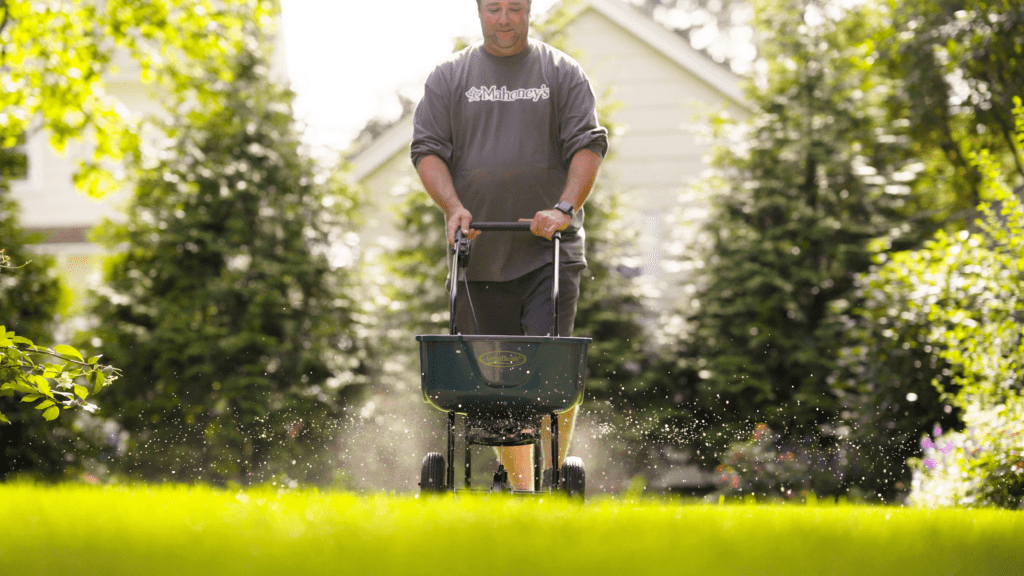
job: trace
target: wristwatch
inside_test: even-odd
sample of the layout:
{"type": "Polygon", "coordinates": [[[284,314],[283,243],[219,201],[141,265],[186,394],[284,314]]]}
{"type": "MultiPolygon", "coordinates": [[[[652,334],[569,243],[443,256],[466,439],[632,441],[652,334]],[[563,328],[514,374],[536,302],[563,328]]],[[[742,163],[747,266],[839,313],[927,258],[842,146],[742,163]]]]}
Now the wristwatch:
{"type": "Polygon", "coordinates": [[[566,214],[571,218],[573,217],[575,210],[573,204],[567,201],[562,200],[557,203],[553,208],[566,214]]]}

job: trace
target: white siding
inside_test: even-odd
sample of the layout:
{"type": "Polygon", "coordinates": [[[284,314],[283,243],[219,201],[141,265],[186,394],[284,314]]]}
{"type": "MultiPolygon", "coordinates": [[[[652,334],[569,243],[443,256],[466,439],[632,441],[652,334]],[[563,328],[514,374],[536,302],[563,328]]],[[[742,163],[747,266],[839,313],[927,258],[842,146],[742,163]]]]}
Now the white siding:
{"type": "MultiPolygon", "coordinates": [[[[691,182],[707,168],[704,157],[711,150],[705,135],[706,119],[710,113],[724,108],[735,116],[743,116],[743,108],[692,72],[597,11],[589,8],[566,27],[565,36],[568,51],[576,57],[587,72],[597,93],[619,107],[610,116],[617,133],[613,141],[612,155],[602,169],[604,184],[616,187],[632,200],[636,222],[642,231],[641,244],[645,274],[664,281],[671,281],[662,270],[662,243],[668,230],[666,216],[683,207],[680,199],[691,182]]],[[[702,214],[703,200],[692,195],[684,207],[699,209],[689,212],[694,219],[702,214]]]]}

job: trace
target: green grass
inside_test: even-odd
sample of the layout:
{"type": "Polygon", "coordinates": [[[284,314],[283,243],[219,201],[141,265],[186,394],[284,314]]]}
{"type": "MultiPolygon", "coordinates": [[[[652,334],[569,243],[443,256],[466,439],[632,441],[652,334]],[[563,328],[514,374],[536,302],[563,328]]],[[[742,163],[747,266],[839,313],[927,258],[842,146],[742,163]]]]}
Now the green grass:
{"type": "Polygon", "coordinates": [[[533,499],[469,496],[423,499],[298,491],[280,494],[269,490],[229,491],[183,486],[141,487],[42,486],[0,484],[0,575],[225,575],[414,574],[477,575],[668,574],[847,575],[1024,575],[1024,514],[1006,511],[923,510],[888,507],[821,505],[685,505],[670,501],[595,499],[582,506],[556,498],[533,499]]]}

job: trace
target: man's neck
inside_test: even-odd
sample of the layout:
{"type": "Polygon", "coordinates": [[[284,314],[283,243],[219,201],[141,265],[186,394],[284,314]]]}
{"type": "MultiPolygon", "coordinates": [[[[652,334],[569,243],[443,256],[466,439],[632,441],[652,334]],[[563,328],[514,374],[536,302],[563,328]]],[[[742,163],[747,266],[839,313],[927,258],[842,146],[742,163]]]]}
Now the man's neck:
{"type": "Polygon", "coordinates": [[[501,58],[506,58],[519,55],[526,51],[529,47],[529,40],[520,45],[506,49],[502,49],[499,47],[493,47],[484,42],[483,47],[487,53],[493,56],[501,58]]]}

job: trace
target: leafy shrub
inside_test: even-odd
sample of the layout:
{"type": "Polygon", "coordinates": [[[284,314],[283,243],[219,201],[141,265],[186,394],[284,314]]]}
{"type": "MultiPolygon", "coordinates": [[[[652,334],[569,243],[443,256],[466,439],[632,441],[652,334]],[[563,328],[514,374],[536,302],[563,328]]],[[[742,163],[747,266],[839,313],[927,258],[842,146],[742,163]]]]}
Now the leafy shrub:
{"type": "MultiPolygon", "coordinates": [[[[898,253],[882,269],[879,277],[888,277],[926,311],[930,327],[929,340],[937,346],[937,356],[951,367],[933,381],[945,400],[962,410],[967,432],[951,432],[922,442],[926,458],[913,460],[913,489],[909,501],[924,505],[994,506],[1017,507],[1024,492],[1020,434],[1024,429],[1021,369],[1024,364],[1024,338],[1020,329],[1024,316],[1024,207],[1006,183],[996,162],[985,151],[971,156],[982,177],[982,197],[990,200],[979,207],[980,217],[973,228],[953,234],[940,232],[921,251],[898,253]]],[[[1024,151],[1024,109],[1019,98],[1015,98],[1016,140],[1019,149],[1024,151]]]]}
{"type": "Polygon", "coordinates": [[[963,416],[968,429],[962,432],[952,431],[944,433],[937,427],[933,437],[925,436],[921,442],[924,457],[912,459],[910,463],[914,471],[910,501],[914,505],[931,507],[950,506],[994,506],[1006,508],[1024,508],[1024,404],[1019,399],[1004,405],[981,410],[980,406],[969,406],[963,416]]]}

